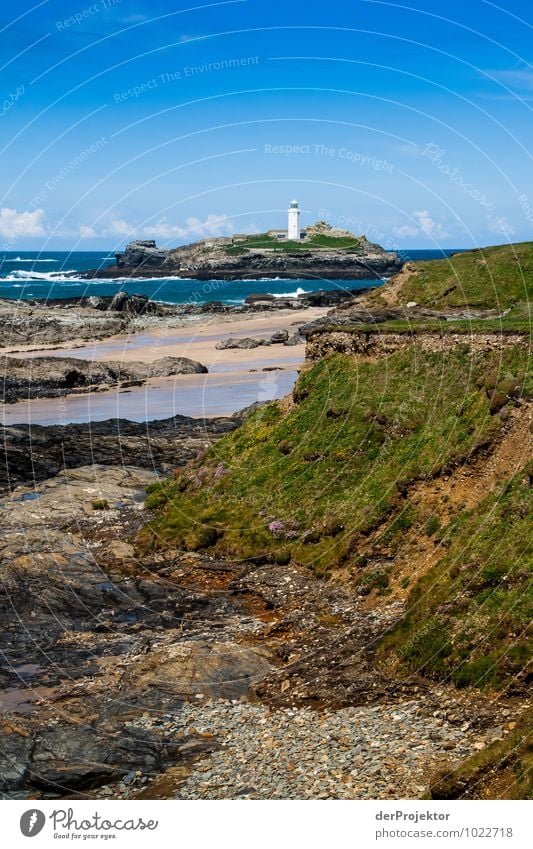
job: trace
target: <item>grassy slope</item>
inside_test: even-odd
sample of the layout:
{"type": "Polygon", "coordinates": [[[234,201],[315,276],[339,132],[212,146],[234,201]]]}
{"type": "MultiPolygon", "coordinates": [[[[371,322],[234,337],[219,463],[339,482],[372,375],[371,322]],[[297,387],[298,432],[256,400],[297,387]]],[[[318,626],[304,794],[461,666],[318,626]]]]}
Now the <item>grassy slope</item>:
{"type": "MultiPolygon", "coordinates": [[[[194,550],[205,549],[220,555],[244,557],[263,555],[286,559],[289,555],[323,573],[341,561],[348,562],[357,555],[357,540],[387,514],[401,508],[401,492],[407,482],[420,476],[436,474],[448,463],[463,458],[500,428],[500,418],[496,409],[489,413],[494,384],[498,383],[497,407],[515,403],[511,395],[532,390],[525,386],[526,352],[520,348],[472,357],[467,346],[459,346],[452,352],[419,355],[409,347],[377,362],[363,362],[356,369],[349,357],[338,355],[325,358],[301,376],[294,393],[297,403],[286,415],[276,403],[256,411],[239,430],[217,442],[204,459],[184,471],[176,480],[153,486],[149,505],[164,507],[144,536],[155,545],[158,539],[194,550]]],[[[409,521],[404,514],[399,523],[409,521]]]]}
{"type": "Polygon", "coordinates": [[[531,662],[531,635],[533,631],[533,595],[531,591],[533,552],[532,493],[530,482],[533,465],[518,474],[485,499],[474,511],[462,513],[446,528],[439,532],[447,551],[437,564],[417,582],[409,596],[406,615],[382,643],[381,652],[385,655],[395,655],[401,668],[439,679],[450,679],[458,686],[474,685],[490,689],[513,688],[523,675],[526,665],[531,662]]]}
{"type": "MultiPolygon", "coordinates": [[[[405,276],[401,286],[395,294],[395,303],[404,304],[413,301],[420,305],[431,307],[466,307],[504,309],[521,302],[529,302],[533,295],[533,242],[522,243],[485,248],[458,254],[448,259],[411,263],[415,273],[405,276]]],[[[379,291],[368,295],[368,301],[379,303],[379,291]]]]}
{"type": "MultiPolygon", "coordinates": [[[[415,336],[422,333],[435,333],[441,335],[453,333],[464,335],[481,333],[506,334],[512,333],[529,334],[531,330],[531,305],[524,301],[511,307],[508,312],[498,317],[469,319],[437,320],[390,320],[380,323],[366,324],[362,323],[351,326],[340,326],[335,323],[335,316],[331,316],[331,323],[328,328],[333,331],[337,330],[348,333],[382,333],[386,332],[408,334],[415,336]]],[[[321,328],[315,332],[324,332],[324,323],[321,328]]]]}

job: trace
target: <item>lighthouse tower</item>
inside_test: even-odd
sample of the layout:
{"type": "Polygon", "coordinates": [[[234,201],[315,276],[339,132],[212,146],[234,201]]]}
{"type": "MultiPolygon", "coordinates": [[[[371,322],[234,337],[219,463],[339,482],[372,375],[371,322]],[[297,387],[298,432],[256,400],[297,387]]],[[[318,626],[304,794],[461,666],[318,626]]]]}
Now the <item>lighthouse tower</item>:
{"type": "Polygon", "coordinates": [[[299,220],[300,212],[298,208],[298,202],[294,199],[293,199],[288,210],[288,229],[287,236],[288,240],[300,240],[300,225],[299,220]]]}

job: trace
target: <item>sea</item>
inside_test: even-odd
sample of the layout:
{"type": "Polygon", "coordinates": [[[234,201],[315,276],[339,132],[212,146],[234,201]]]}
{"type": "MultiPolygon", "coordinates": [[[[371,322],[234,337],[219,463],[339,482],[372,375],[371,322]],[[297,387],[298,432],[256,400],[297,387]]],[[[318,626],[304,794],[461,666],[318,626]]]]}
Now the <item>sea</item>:
{"type": "MultiPolygon", "coordinates": [[[[377,286],[385,281],[315,280],[260,279],[232,281],[202,281],[172,277],[164,278],[121,278],[101,280],[83,280],[79,274],[91,269],[102,269],[114,263],[114,256],[105,252],[0,252],[0,298],[21,300],[44,299],[68,299],[92,296],[112,296],[119,290],[146,295],[153,300],[172,304],[187,303],[204,303],[215,300],[231,305],[241,305],[250,293],[270,294],[280,297],[293,297],[320,289],[329,290],[347,290],[377,286]]],[[[452,250],[413,250],[401,253],[404,260],[425,260],[446,258],[456,251],[452,250]]]]}

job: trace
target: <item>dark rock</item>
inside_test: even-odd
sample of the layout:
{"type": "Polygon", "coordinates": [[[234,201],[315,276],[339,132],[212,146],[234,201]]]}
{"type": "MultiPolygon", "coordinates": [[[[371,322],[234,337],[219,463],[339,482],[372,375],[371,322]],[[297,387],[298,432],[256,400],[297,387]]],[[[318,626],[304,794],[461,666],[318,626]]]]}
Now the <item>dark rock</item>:
{"type": "Polygon", "coordinates": [[[284,344],[286,346],[293,346],[303,344],[305,344],[306,340],[304,336],[300,332],[296,332],[285,341],[284,344]]]}
{"type": "Polygon", "coordinates": [[[96,386],[111,386],[121,382],[144,381],[152,377],[172,376],[182,374],[207,373],[207,368],[198,362],[182,357],[166,357],[149,364],[138,362],[121,363],[112,361],[102,362],[66,357],[37,357],[30,359],[19,359],[12,357],[0,358],[0,367],[2,371],[2,390],[1,399],[8,404],[25,398],[56,397],[65,395],[72,391],[89,391],[96,386]]]}
{"type": "Polygon", "coordinates": [[[149,313],[159,313],[159,305],[149,300],[148,296],[140,294],[135,294],[129,295],[124,291],[121,290],[114,295],[108,307],[108,311],[137,315],[143,315],[149,313]]]}
{"type": "Polygon", "coordinates": [[[97,309],[102,311],[106,311],[109,305],[107,299],[99,296],[89,296],[86,301],[86,305],[91,308],[97,309]]]}
{"type": "Polygon", "coordinates": [[[279,330],[274,333],[270,338],[270,344],[285,344],[289,339],[289,334],[287,330],[279,330]]]}
{"type": "Polygon", "coordinates": [[[137,240],[128,244],[124,252],[116,254],[116,260],[117,268],[140,268],[149,269],[160,268],[168,259],[169,255],[169,251],[157,248],[155,240],[137,240]]]}
{"type": "Polygon", "coordinates": [[[113,297],[109,307],[109,311],[115,311],[120,312],[124,311],[125,306],[129,298],[128,294],[124,291],[120,291],[113,297]]]}
{"type": "Polygon", "coordinates": [[[130,463],[158,471],[183,465],[205,448],[206,441],[213,441],[236,428],[247,412],[243,411],[232,418],[195,419],[183,416],[153,422],[139,423],[118,419],[88,424],[72,424],[61,426],[19,425],[0,428],[0,489],[9,490],[20,484],[32,484],[57,474],[62,468],[75,468],[95,463],[110,466],[130,463]]]}
{"type": "Polygon", "coordinates": [[[231,337],[221,341],[215,345],[217,350],[236,349],[251,349],[270,344],[267,340],[261,339],[256,339],[249,337],[233,338],[231,337]]]}
{"type": "Polygon", "coordinates": [[[255,304],[259,302],[269,302],[271,303],[277,301],[274,295],[266,293],[252,293],[245,298],[245,304],[250,305],[255,304]]]}

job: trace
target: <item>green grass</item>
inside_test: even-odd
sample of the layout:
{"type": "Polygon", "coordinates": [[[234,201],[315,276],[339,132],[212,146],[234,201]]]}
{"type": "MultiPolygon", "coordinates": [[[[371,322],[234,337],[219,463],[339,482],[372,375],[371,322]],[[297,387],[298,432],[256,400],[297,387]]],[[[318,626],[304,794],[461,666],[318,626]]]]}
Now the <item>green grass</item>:
{"type": "MultiPolygon", "coordinates": [[[[494,434],[502,424],[497,409],[517,402],[510,394],[490,415],[491,396],[496,385],[484,386],[487,374],[496,375],[496,383],[508,377],[508,391],[516,393],[516,385],[525,383],[526,353],[519,348],[473,356],[466,344],[446,353],[422,354],[408,347],[378,361],[355,364],[343,354],[324,358],[301,376],[294,390],[295,406],[285,415],[278,404],[270,404],[254,413],[241,428],[219,441],[203,460],[186,469],[178,479],[153,486],[147,505],[158,512],[142,536],[148,548],[164,544],[226,556],[244,558],[265,555],[274,559],[279,551],[326,574],[334,565],[355,559],[357,541],[387,515],[403,509],[401,493],[405,483],[422,476],[436,474],[449,462],[464,457],[494,434]],[[280,529],[268,529],[272,522],[282,522],[280,529]]],[[[397,522],[406,520],[402,511],[397,522]]]]}
{"type": "Polygon", "coordinates": [[[406,670],[439,679],[449,679],[459,687],[474,685],[489,690],[513,689],[531,658],[531,639],[533,615],[533,550],[532,493],[530,478],[533,468],[525,468],[486,498],[474,511],[461,513],[453,523],[439,532],[448,551],[434,568],[417,581],[409,595],[406,616],[383,641],[380,651],[382,655],[393,655],[406,670]]]}
{"type": "Polygon", "coordinates": [[[363,249],[361,240],[355,237],[335,237],[318,234],[307,240],[299,241],[280,240],[267,234],[259,234],[248,237],[232,246],[226,247],[226,254],[230,256],[241,255],[252,249],[273,249],[282,252],[289,252],[333,248],[359,251],[363,249]]]}
{"type": "MultiPolygon", "coordinates": [[[[417,272],[406,278],[398,294],[398,302],[403,304],[413,301],[420,305],[431,307],[463,307],[467,305],[472,307],[502,309],[521,302],[529,303],[533,295],[533,242],[490,247],[458,254],[448,259],[411,263],[417,272]]],[[[369,298],[379,305],[379,293],[374,293],[369,298]]]]}

